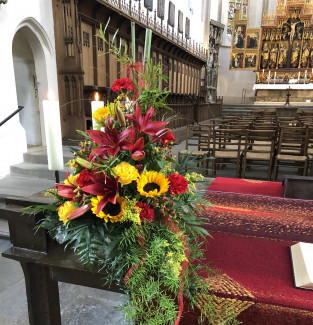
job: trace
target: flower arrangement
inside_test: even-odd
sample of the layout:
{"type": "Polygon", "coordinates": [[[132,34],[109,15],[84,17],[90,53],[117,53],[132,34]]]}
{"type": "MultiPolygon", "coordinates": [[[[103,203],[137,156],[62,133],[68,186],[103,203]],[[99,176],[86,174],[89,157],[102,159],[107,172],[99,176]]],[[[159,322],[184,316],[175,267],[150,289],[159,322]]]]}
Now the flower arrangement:
{"type": "Polygon", "coordinates": [[[309,83],[313,83],[313,74],[312,74],[309,79],[309,83]]]}
{"type": "Polygon", "coordinates": [[[116,80],[112,87],[113,91],[119,93],[117,99],[94,112],[93,116],[97,122],[95,129],[80,133],[86,138],[78,148],[73,148],[74,157],[68,164],[74,172],[67,175],[64,183],[57,183],[56,188],[47,191],[56,197],[54,203],[45,209],[45,217],[38,226],[46,229],[53,238],[73,250],[81,262],[94,271],[105,270],[105,281],[109,284],[114,283],[120,285],[129,298],[122,307],[127,318],[137,324],[152,324],[157,325],[178,324],[183,312],[184,300],[192,307],[198,306],[197,295],[208,292],[207,285],[203,279],[211,271],[204,259],[204,244],[209,233],[202,227],[206,221],[195,213],[210,204],[195,192],[195,182],[202,180],[203,176],[194,172],[186,173],[186,162],[193,163],[191,157],[183,157],[177,161],[170,153],[176,138],[168,127],[168,121],[164,116],[162,120],[156,120],[156,111],[161,107],[166,107],[165,100],[168,93],[159,91],[159,80],[166,77],[159,73],[161,66],[153,67],[151,62],[139,69],[123,54],[111,44],[112,50],[127,68],[131,70],[131,77],[116,80]],[[128,108],[123,104],[126,94],[133,102],[128,108]]]}

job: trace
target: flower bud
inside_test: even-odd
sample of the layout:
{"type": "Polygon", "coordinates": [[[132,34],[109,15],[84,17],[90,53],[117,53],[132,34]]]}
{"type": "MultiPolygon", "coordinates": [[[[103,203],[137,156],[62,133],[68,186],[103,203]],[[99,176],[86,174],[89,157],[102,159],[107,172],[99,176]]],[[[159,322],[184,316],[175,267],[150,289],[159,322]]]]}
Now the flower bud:
{"type": "Polygon", "coordinates": [[[87,168],[85,169],[90,169],[92,168],[92,164],[86,160],[80,157],[78,157],[75,159],[77,164],[78,164],[82,167],[87,168]]]}
{"type": "Polygon", "coordinates": [[[119,106],[117,105],[115,108],[115,112],[117,117],[117,121],[124,127],[126,126],[125,116],[123,112],[119,106]]]}
{"type": "Polygon", "coordinates": [[[143,151],[138,151],[140,150],[136,151],[132,154],[132,159],[136,161],[141,161],[143,158],[144,160],[145,154],[143,151]]]}

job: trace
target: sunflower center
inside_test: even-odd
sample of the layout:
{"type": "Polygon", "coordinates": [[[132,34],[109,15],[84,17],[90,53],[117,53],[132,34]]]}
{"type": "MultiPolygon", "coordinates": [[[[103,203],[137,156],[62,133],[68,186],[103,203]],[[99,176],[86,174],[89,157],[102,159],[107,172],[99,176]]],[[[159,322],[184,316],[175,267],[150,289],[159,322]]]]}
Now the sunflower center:
{"type": "Polygon", "coordinates": [[[144,191],[148,193],[148,192],[153,191],[154,191],[156,188],[159,193],[160,189],[160,186],[158,184],[154,183],[147,183],[143,188],[144,191]]]}
{"type": "Polygon", "coordinates": [[[114,204],[110,202],[108,202],[105,206],[102,211],[106,214],[108,214],[112,216],[117,216],[121,211],[121,207],[119,203],[114,204]]]}

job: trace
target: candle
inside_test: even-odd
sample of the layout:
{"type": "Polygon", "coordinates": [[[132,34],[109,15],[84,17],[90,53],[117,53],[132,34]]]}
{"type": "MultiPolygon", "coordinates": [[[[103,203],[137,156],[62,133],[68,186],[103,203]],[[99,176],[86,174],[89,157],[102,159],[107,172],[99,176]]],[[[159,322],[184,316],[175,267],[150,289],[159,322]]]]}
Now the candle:
{"type": "MultiPolygon", "coordinates": [[[[93,115],[93,113],[98,109],[102,107],[104,107],[104,103],[103,101],[99,101],[99,96],[98,92],[96,92],[95,99],[96,100],[91,102],[91,107],[92,115],[93,115]]],[[[92,126],[94,130],[96,127],[96,121],[93,117],[93,116],[92,117],[92,126]]]]}
{"type": "Polygon", "coordinates": [[[306,83],[307,77],[307,70],[305,70],[305,74],[304,83],[306,83]]]}
{"type": "Polygon", "coordinates": [[[49,170],[53,170],[57,171],[62,170],[64,166],[61,128],[60,115],[59,102],[52,100],[52,95],[50,91],[48,94],[48,100],[43,100],[43,110],[45,131],[46,145],[47,149],[48,161],[48,166],[49,170]]]}
{"type": "Polygon", "coordinates": [[[271,74],[269,69],[268,80],[268,84],[270,82],[271,74]]]}
{"type": "Polygon", "coordinates": [[[264,68],[263,70],[263,76],[264,74],[264,68]]]}
{"type": "Polygon", "coordinates": [[[299,70],[298,77],[298,82],[300,79],[300,72],[299,70]]]}
{"type": "Polygon", "coordinates": [[[276,82],[276,73],[275,71],[274,78],[274,85],[276,82]]]}

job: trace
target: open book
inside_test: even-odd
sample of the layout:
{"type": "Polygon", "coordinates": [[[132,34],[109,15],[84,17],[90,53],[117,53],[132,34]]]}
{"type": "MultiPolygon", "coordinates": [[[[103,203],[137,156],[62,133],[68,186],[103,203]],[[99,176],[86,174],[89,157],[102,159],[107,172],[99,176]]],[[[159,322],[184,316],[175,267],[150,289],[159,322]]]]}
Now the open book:
{"type": "Polygon", "coordinates": [[[313,290],[313,244],[300,242],[290,247],[291,253],[291,258],[293,267],[295,286],[301,288],[313,290]]]}

